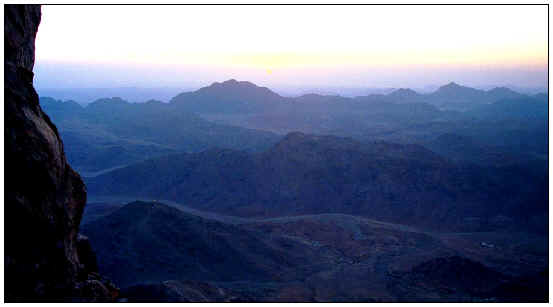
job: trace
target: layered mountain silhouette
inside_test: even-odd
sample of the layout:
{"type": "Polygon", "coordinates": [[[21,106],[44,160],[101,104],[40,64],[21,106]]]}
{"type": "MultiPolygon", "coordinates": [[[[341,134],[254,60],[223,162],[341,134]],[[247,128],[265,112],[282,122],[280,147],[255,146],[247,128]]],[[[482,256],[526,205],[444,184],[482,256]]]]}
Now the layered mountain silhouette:
{"type": "Polygon", "coordinates": [[[6,112],[5,301],[145,302],[546,302],[548,298],[548,94],[525,96],[503,87],[485,91],[450,83],[427,95],[403,88],[387,94],[350,98],[310,94],[290,99],[248,82],[227,81],[176,96],[169,104],[154,100],[135,105],[118,98],[100,99],[83,108],[77,102],[39,98],[33,87],[34,42],[41,16],[40,6],[5,6],[5,106],[6,112]],[[86,172],[86,184],[67,162],[86,172]],[[86,205],[91,199],[105,197],[104,201],[86,205]],[[148,201],[121,201],[128,198],[148,201]]]}
{"type": "MultiPolygon", "coordinates": [[[[372,95],[353,98],[309,94],[293,98],[281,96],[264,87],[259,87],[250,82],[231,80],[220,83],[216,83],[193,92],[179,94],[168,103],[154,101],[138,104],[129,103],[119,98],[101,99],[83,107],[72,101],[61,102],[48,98],[41,98],[41,104],[57,126],[67,146],[69,160],[76,169],[88,175],[137,162],[146,159],[181,152],[197,152],[212,147],[217,147],[253,151],[264,151],[279,140],[279,136],[272,133],[283,134],[293,131],[353,137],[362,141],[377,139],[403,143],[425,144],[434,137],[445,133],[460,133],[468,137],[477,137],[482,142],[494,142],[505,139],[504,144],[490,144],[511,146],[507,151],[517,151],[522,144],[516,140],[520,136],[536,134],[536,130],[542,129],[547,117],[547,104],[535,102],[546,101],[546,96],[529,97],[504,88],[483,91],[451,83],[430,94],[420,94],[408,89],[399,89],[387,95],[372,95]],[[428,130],[428,123],[441,123],[438,130],[433,127],[428,130]],[[533,120],[525,128],[520,120],[533,120]],[[503,120],[500,126],[487,124],[503,120]],[[497,131],[505,133],[498,137],[497,131]]],[[[529,145],[530,150],[543,154],[546,149],[546,142],[540,135],[538,143],[529,145]]]]}
{"type": "MultiPolygon", "coordinates": [[[[250,82],[231,80],[220,83],[216,82],[211,85],[192,92],[182,93],[173,98],[170,102],[178,104],[180,109],[200,113],[250,112],[255,113],[270,111],[274,111],[279,104],[292,103],[298,101],[325,102],[323,101],[347,102],[353,99],[337,96],[330,96],[314,94],[308,94],[295,98],[283,97],[265,87],[260,87],[250,82]]],[[[504,99],[515,99],[525,97],[525,95],[520,94],[505,87],[499,87],[486,91],[464,86],[452,82],[441,87],[429,94],[420,94],[413,90],[406,88],[401,88],[386,95],[378,94],[356,97],[368,101],[383,101],[399,103],[424,102],[448,109],[467,110],[475,106],[490,103],[504,99]]]]}
{"type": "Polygon", "coordinates": [[[62,102],[47,98],[42,98],[41,103],[58,127],[68,149],[68,159],[78,170],[92,172],[136,162],[152,157],[181,152],[195,152],[215,146],[256,151],[266,149],[279,139],[272,133],[247,129],[209,122],[192,113],[175,111],[172,105],[156,101],[151,101],[139,104],[131,104],[119,98],[101,99],[83,107],[71,101],[62,102]]]}
{"type": "Polygon", "coordinates": [[[505,301],[544,300],[545,235],[548,231],[547,122],[547,95],[524,96],[503,87],[485,91],[450,83],[427,95],[407,89],[399,89],[387,95],[371,95],[352,98],[312,94],[286,98],[253,83],[230,80],[178,95],[169,103],[154,101],[136,105],[117,98],[101,99],[83,108],[73,101],[62,102],[42,97],[41,104],[58,126],[71,162],[83,172],[90,198],[107,199],[86,209],[83,230],[98,253],[98,270],[122,286],[121,295],[130,301],[281,301],[505,301]],[[151,200],[124,205],[121,200],[151,200]],[[457,277],[458,272],[467,272],[468,278],[457,277]]]}
{"type": "Polygon", "coordinates": [[[517,99],[525,96],[504,87],[499,87],[486,91],[463,86],[452,82],[441,87],[436,91],[428,95],[429,98],[429,102],[442,108],[461,110],[467,110],[483,104],[493,103],[493,102],[504,99],[517,99]]]}

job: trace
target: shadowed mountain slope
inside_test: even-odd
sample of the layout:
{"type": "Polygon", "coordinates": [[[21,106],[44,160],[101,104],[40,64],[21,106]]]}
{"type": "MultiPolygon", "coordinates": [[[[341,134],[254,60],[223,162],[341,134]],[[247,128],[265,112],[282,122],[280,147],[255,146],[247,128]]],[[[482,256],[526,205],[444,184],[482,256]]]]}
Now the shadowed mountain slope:
{"type": "Polygon", "coordinates": [[[50,98],[41,98],[41,104],[59,127],[61,135],[67,145],[69,161],[80,171],[94,172],[124,165],[150,158],[181,152],[196,152],[215,146],[254,151],[263,150],[278,141],[278,136],[272,133],[248,129],[209,122],[189,112],[175,111],[172,105],[156,101],[135,104],[129,103],[119,98],[100,99],[84,107],[70,101],[57,101],[50,98]]]}
{"type": "Polygon", "coordinates": [[[544,278],[526,278],[544,270],[547,265],[547,238],[524,233],[463,233],[435,234],[398,224],[386,223],[357,216],[338,214],[322,214],[260,219],[243,219],[239,224],[229,224],[222,219],[217,221],[181,211],[180,206],[170,207],[158,202],[134,202],[126,205],[114,205],[115,210],[98,215],[83,226],[83,231],[89,236],[93,246],[98,250],[100,270],[124,286],[121,295],[130,301],[205,302],[247,301],[258,302],[372,302],[419,301],[514,301],[544,300],[544,291],[513,290],[516,284],[544,288],[544,278]],[[506,289],[512,289],[509,295],[505,294],[506,289]],[[488,242],[482,247],[481,241],[488,242]]]}
{"type": "Polygon", "coordinates": [[[90,193],[97,195],[137,196],[178,201],[199,209],[243,216],[272,216],[311,213],[337,213],[356,214],[389,221],[435,228],[464,229],[471,230],[495,228],[490,222],[496,214],[508,216],[517,221],[512,228],[532,216],[541,216],[547,209],[547,176],[518,166],[488,167],[453,163],[418,145],[402,145],[383,142],[362,143],[346,138],[307,135],[300,133],[290,133],[279,143],[263,153],[254,154],[232,150],[214,149],[195,154],[182,154],[147,161],[86,179],[90,193]]]}
{"type": "Polygon", "coordinates": [[[234,226],[188,214],[160,203],[134,202],[83,226],[83,231],[90,239],[98,253],[100,269],[123,286],[174,279],[183,279],[221,281],[246,280],[256,281],[263,280],[277,280],[284,264],[291,270],[311,263],[307,260],[318,258],[317,252],[313,247],[285,237],[269,238],[258,232],[250,231],[234,226]]]}

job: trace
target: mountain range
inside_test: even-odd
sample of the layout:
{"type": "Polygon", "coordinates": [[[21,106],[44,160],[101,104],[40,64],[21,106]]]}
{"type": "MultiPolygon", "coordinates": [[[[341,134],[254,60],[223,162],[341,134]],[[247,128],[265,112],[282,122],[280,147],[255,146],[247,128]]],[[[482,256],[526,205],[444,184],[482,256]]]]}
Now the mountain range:
{"type": "Polygon", "coordinates": [[[185,92],[174,97],[170,102],[179,104],[184,109],[199,113],[253,112],[272,111],[276,104],[294,103],[305,101],[305,97],[312,97],[338,98],[344,102],[355,100],[374,101],[384,101],[396,103],[412,103],[416,102],[432,104],[442,109],[448,109],[465,111],[479,105],[488,104],[499,100],[520,98],[529,96],[515,92],[505,87],[497,87],[486,91],[459,85],[453,82],[440,87],[436,91],[426,94],[420,94],[410,89],[400,88],[388,94],[375,94],[350,98],[338,96],[329,96],[313,94],[307,94],[297,97],[283,97],[264,87],[259,87],[250,82],[231,80],[220,83],[216,82],[211,85],[192,92],[185,92]]]}
{"type": "Polygon", "coordinates": [[[286,98],[253,83],[231,80],[175,96],[169,103],[153,101],[135,105],[118,98],[102,99],[83,107],[73,102],[41,98],[41,104],[58,127],[70,161],[84,176],[89,201],[81,228],[97,255],[99,272],[121,286],[121,295],[126,301],[215,302],[300,302],[315,301],[448,302],[543,301],[547,291],[548,173],[547,95],[524,96],[503,87],[484,91],[451,83],[425,95],[408,89],[398,89],[386,95],[370,95],[352,98],[312,94],[286,98]]]}
{"type": "Polygon", "coordinates": [[[45,97],[41,98],[41,105],[57,126],[66,145],[68,158],[76,169],[89,175],[154,157],[183,152],[197,152],[213,147],[253,151],[263,151],[276,143],[284,134],[294,131],[317,134],[329,134],[354,138],[361,141],[381,140],[407,144],[412,143],[424,145],[444,133],[455,133],[474,138],[481,143],[498,146],[511,153],[520,153],[521,149],[542,155],[547,151],[547,136],[543,133],[547,120],[547,95],[528,96],[516,93],[506,88],[497,88],[487,91],[478,90],[450,83],[429,94],[420,94],[408,89],[399,89],[387,95],[373,95],[351,98],[310,94],[294,98],[281,96],[268,89],[249,82],[230,80],[189,92],[179,94],[168,103],[154,101],[138,104],[129,103],[119,98],[100,99],[84,107],[72,101],[58,101],[45,97]],[[467,110],[462,112],[444,109],[440,107],[466,103],[467,110]]]}
{"type": "Polygon", "coordinates": [[[259,131],[209,122],[189,112],[174,112],[171,105],[157,101],[151,101],[139,104],[131,104],[119,98],[104,99],[98,100],[84,107],[72,101],[61,102],[48,98],[41,98],[41,105],[57,125],[66,146],[69,161],[80,171],[93,172],[123,165],[143,160],[147,158],[181,152],[196,152],[214,146],[221,146],[229,148],[251,150],[255,151],[265,149],[278,140],[278,136],[270,132],[259,131]]]}
{"type": "Polygon", "coordinates": [[[529,221],[539,221],[547,209],[547,173],[541,169],[535,171],[519,166],[487,167],[454,163],[419,145],[405,145],[382,142],[363,143],[347,138],[290,133],[267,151],[255,153],[225,149],[212,149],[198,153],[173,155],[145,161],[89,178],[84,178],[91,195],[107,195],[130,196],[173,200],[198,209],[240,216],[275,216],[324,213],[339,213],[359,215],[387,221],[437,229],[480,231],[505,227],[498,220],[509,219],[508,227],[519,225],[529,226],[529,221]]]}
{"type": "Polygon", "coordinates": [[[12,302],[548,302],[548,166],[547,95],[519,96],[503,89],[484,92],[452,84],[424,96],[404,88],[389,95],[377,95],[351,99],[335,96],[306,95],[299,98],[284,98],[248,82],[228,81],[188,94],[169,104],[153,101],[138,106],[116,98],[100,100],[84,108],[75,103],[39,98],[33,86],[34,43],[41,18],[40,5],[5,5],[5,13],[5,235],[5,301],[12,302]],[[85,183],[69,162],[85,172],[85,183]],[[265,127],[266,132],[239,126],[265,127]]]}

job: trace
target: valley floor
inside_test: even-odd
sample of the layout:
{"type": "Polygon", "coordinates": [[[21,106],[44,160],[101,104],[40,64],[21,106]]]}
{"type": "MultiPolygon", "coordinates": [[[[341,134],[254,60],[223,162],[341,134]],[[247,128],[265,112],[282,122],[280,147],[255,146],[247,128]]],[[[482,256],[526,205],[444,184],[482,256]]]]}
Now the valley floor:
{"type": "Polygon", "coordinates": [[[196,210],[172,201],[123,197],[91,197],[84,216],[82,228],[99,254],[100,270],[124,288],[124,294],[132,301],[174,301],[337,302],[426,302],[547,301],[548,237],[529,233],[496,232],[447,233],[431,232],[404,225],[383,222],[361,217],[343,214],[317,214],[270,218],[248,218],[228,216],[196,210]],[[114,236],[106,241],[121,242],[117,256],[110,252],[111,246],[97,242],[104,236],[114,236]],[[135,222],[148,229],[147,234],[132,227],[135,222]],[[122,221],[117,217],[120,210],[126,210],[122,221]],[[169,217],[159,218],[161,213],[167,213],[169,217]],[[156,250],[151,254],[144,246],[156,250]],[[171,266],[167,271],[159,265],[171,266]],[[127,203],[138,199],[143,202],[127,203]],[[187,263],[184,269],[179,263],[187,263]],[[114,273],[114,267],[121,269],[114,273]]]}

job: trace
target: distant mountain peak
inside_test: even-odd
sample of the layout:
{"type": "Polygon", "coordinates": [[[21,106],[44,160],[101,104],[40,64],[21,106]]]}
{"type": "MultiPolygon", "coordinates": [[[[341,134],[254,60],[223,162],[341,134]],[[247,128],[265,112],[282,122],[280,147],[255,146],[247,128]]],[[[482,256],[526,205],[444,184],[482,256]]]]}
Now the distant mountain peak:
{"type": "Polygon", "coordinates": [[[234,83],[238,83],[239,82],[235,79],[229,79],[229,80],[222,82],[225,83],[230,83],[230,84],[234,83]]]}
{"type": "Polygon", "coordinates": [[[268,100],[281,98],[280,96],[266,87],[262,87],[248,81],[238,81],[235,79],[230,79],[223,82],[216,82],[208,86],[202,88],[193,93],[213,95],[220,97],[239,99],[252,102],[255,101],[264,102],[268,100]]]}
{"type": "Polygon", "coordinates": [[[238,81],[235,79],[230,79],[223,82],[216,82],[192,92],[185,92],[178,95],[171,99],[171,103],[178,103],[189,111],[201,113],[240,112],[258,112],[264,110],[269,106],[282,102],[283,98],[279,95],[266,87],[260,87],[253,83],[246,81],[238,81]]]}
{"type": "Polygon", "coordinates": [[[441,86],[438,90],[447,89],[455,89],[462,88],[464,87],[452,81],[445,85],[441,86]]]}
{"type": "Polygon", "coordinates": [[[447,84],[442,86],[435,92],[434,93],[442,95],[480,95],[485,94],[485,92],[474,88],[460,85],[454,82],[451,82],[447,84]]]}
{"type": "Polygon", "coordinates": [[[215,87],[220,87],[227,88],[236,87],[252,88],[256,88],[260,87],[251,82],[247,81],[238,81],[235,79],[231,79],[221,82],[215,82],[213,83],[209,86],[206,88],[215,87]]]}
{"type": "Polygon", "coordinates": [[[196,92],[203,92],[220,91],[218,90],[225,91],[233,91],[250,92],[265,93],[269,93],[274,95],[278,95],[266,87],[262,87],[248,81],[238,81],[235,79],[231,79],[221,82],[215,82],[208,86],[201,88],[196,92]]]}

